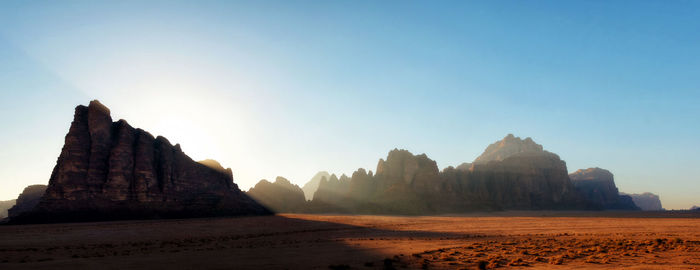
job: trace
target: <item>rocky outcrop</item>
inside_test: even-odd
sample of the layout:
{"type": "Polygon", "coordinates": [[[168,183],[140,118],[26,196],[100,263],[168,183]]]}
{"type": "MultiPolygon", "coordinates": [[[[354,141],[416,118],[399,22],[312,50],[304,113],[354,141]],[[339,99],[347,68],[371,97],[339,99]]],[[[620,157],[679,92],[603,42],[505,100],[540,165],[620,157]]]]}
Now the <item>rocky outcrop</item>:
{"type": "Polygon", "coordinates": [[[279,213],[292,212],[301,212],[305,210],[306,201],[303,190],[296,185],[291,184],[288,180],[282,177],[277,177],[274,183],[268,181],[263,179],[247,192],[248,195],[263,205],[274,211],[279,213]]]}
{"type": "Polygon", "coordinates": [[[329,173],[325,171],[320,171],[322,172],[319,172],[315,175],[302,187],[306,200],[312,200],[313,198],[314,193],[318,190],[319,185],[323,177],[327,179],[331,178],[329,173]]]}
{"type": "Polygon", "coordinates": [[[159,136],[155,138],[146,131],[133,128],[124,120],[112,122],[109,109],[97,101],[92,101],[88,107],[82,106],[76,107],[73,121],[66,137],[64,146],[49,180],[48,188],[35,209],[13,218],[11,222],[49,222],[137,218],[267,214],[268,210],[241,192],[233,181],[231,174],[196,162],[183,153],[179,145],[172,145],[166,138],[159,136]]]}
{"type": "Polygon", "coordinates": [[[8,216],[8,209],[9,209],[15,205],[16,200],[8,200],[6,201],[0,201],[0,219],[2,219],[8,216]]]}
{"type": "Polygon", "coordinates": [[[583,194],[586,198],[588,200],[597,204],[603,209],[618,210],[640,210],[634,203],[631,197],[626,195],[620,195],[614,182],[614,178],[612,173],[606,170],[599,168],[590,168],[588,169],[581,169],[569,175],[570,178],[577,190],[583,194]]]}
{"type": "Polygon", "coordinates": [[[31,185],[26,187],[23,191],[18,197],[14,206],[8,210],[8,216],[11,218],[15,217],[23,213],[33,210],[40,201],[41,198],[47,189],[47,185],[31,185]]]}
{"type": "Polygon", "coordinates": [[[666,210],[662,206],[659,196],[652,193],[647,192],[640,194],[629,194],[621,193],[622,195],[626,195],[630,197],[633,201],[635,205],[644,211],[661,211],[666,210]]]}

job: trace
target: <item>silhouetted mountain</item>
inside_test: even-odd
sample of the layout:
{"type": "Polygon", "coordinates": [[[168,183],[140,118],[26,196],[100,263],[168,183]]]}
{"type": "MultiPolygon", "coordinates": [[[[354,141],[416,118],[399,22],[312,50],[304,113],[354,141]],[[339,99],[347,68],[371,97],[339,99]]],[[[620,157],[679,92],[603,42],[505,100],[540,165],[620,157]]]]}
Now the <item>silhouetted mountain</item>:
{"type": "Polygon", "coordinates": [[[275,182],[273,183],[263,179],[247,192],[248,195],[266,207],[276,212],[301,212],[305,211],[306,199],[305,199],[303,190],[296,185],[291,184],[288,180],[282,177],[277,177],[275,182]]]}
{"type": "Polygon", "coordinates": [[[0,201],[0,219],[4,218],[8,216],[8,209],[9,209],[15,205],[16,200],[8,200],[6,201],[0,201]]]}
{"type": "Polygon", "coordinates": [[[46,222],[137,218],[267,214],[271,213],[239,190],[230,174],[209,167],[196,162],[183,153],[179,145],[172,146],[163,136],[155,138],[146,131],[132,128],[124,119],[113,123],[109,109],[95,100],[88,106],[76,106],[74,118],[61,153],[50,178],[48,188],[35,209],[12,218],[10,222],[46,222]]]}
{"type": "Polygon", "coordinates": [[[468,211],[518,209],[522,210],[549,209],[589,209],[594,206],[577,193],[567,174],[566,164],[556,155],[545,151],[530,139],[522,140],[509,134],[504,139],[489,146],[485,152],[473,164],[465,163],[456,168],[448,167],[440,173],[436,163],[424,154],[414,155],[406,150],[393,149],[385,159],[379,159],[375,175],[362,169],[358,169],[347,182],[339,179],[322,180],[311,204],[314,211],[358,213],[421,214],[442,213],[454,213],[468,211]]]}
{"type": "Polygon", "coordinates": [[[642,210],[647,211],[659,211],[666,210],[662,206],[659,196],[648,192],[640,194],[629,194],[621,193],[622,195],[626,195],[631,197],[635,205],[642,210]]]}
{"type": "Polygon", "coordinates": [[[39,203],[41,198],[47,189],[47,185],[31,185],[26,187],[16,200],[15,205],[8,210],[8,216],[11,218],[15,217],[21,214],[32,210],[39,203]]]}
{"type": "Polygon", "coordinates": [[[693,211],[700,211],[700,206],[695,206],[695,205],[691,207],[690,210],[693,211]]]}
{"type": "Polygon", "coordinates": [[[631,197],[626,195],[620,195],[614,181],[613,174],[606,170],[599,168],[590,168],[585,170],[581,169],[569,175],[571,180],[575,186],[588,200],[598,204],[604,209],[619,210],[640,210],[640,208],[635,205],[631,197]]]}
{"type": "Polygon", "coordinates": [[[320,171],[322,172],[319,172],[315,175],[302,187],[306,200],[312,200],[314,194],[318,188],[321,181],[324,176],[326,179],[330,178],[330,174],[329,173],[325,171],[320,171]]]}

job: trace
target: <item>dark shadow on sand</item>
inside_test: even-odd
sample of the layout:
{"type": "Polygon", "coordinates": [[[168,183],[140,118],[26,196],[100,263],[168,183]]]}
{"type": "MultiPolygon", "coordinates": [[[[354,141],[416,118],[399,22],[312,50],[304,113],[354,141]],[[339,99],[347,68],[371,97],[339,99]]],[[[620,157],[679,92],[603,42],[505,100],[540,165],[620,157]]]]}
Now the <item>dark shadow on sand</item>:
{"type": "Polygon", "coordinates": [[[361,239],[367,241],[397,239],[467,239],[483,237],[478,235],[435,232],[390,230],[277,216],[214,218],[172,220],[146,220],[80,223],[48,224],[0,226],[0,269],[79,269],[83,268],[134,269],[293,269],[333,268],[342,269],[346,267],[369,269],[383,267],[383,262],[387,255],[374,252],[370,249],[351,246],[343,239],[361,239]]]}

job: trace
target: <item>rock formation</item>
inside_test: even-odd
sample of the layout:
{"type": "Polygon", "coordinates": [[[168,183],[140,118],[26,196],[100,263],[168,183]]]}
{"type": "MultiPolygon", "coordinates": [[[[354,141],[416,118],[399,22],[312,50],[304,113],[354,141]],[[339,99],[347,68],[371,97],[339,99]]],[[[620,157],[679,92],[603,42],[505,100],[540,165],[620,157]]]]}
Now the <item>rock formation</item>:
{"type": "Polygon", "coordinates": [[[16,200],[8,200],[6,201],[0,201],[0,219],[2,219],[8,216],[8,209],[9,209],[15,205],[16,200]]]}
{"type": "Polygon", "coordinates": [[[666,210],[662,206],[659,196],[652,193],[647,192],[640,194],[629,194],[621,193],[622,195],[626,195],[631,197],[635,205],[642,210],[647,211],[661,211],[666,210]]]}
{"type": "Polygon", "coordinates": [[[634,203],[631,197],[626,195],[620,195],[614,181],[613,174],[606,170],[599,168],[590,168],[585,170],[581,169],[569,175],[570,178],[576,188],[590,201],[599,204],[603,209],[618,210],[640,210],[634,203]]]}
{"type": "Polygon", "coordinates": [[[377,165],[376,174],[368,173],[363,169],[358,169],[346,183],[343,179],[322,181],[311,203],[314,211],[345,212],[349,213],[392,214],[417,214],[456,213],[468,211],[503,210],[590,209],[596,205],[588,202],[578,193],[569,179],[565,162],[556,155],[543,150],[542,146],[528,138],[524,140],[509,134],[502,140],[493,144],[473,163],[465,163],[455,168],[451,166],[440,172],[436,163],[424,154],[414,155],[408,151],[396,149],[390,151],[386,159],[380,159],[377,165]]]}
{"type": "Polygon", "coordinates": [[[322,172],[319,172],[315,175],[302,187],[306,200],[312,200],[314,194],[318,188],[319,185],[323,177],[327,179],[331,178],[329,173],[325,171],[320,171],[322,172]]]}
{"type": "Polygon", "coordinates": [[[321,201],[330,202],[338,199],[338,197],[348,191],[349,185],[349,181],[347,177],[343,175],[342,180],[338,178],[334,173],[327,179],[323,176],[320,182],[317,191],[313,194],[313,199],[317,201],[321,201]]]}
{"type": "Polygon", "coordinates": [[[146,131],[133,128],[124,120],[112,122],[109,109],[95,100],[87,107],[81,105],[76,107],[73,121],[66,137],[64,146],[49,180],[48,188],[35,209],[13,218],[11,222],[48,222],[139,218],[267,214],[270,212],[240,191],[229,173],[214,169],[194,161],[183,153],[179,145],[173,146],[166,138],[159,136],[155,138],[146,131]]]}
{"type": "Polygon", "coordinates": [[[18,197],[14,206],[8,210],[8,217],[12,218],[17,216],[21,214],[32,210],[39,203],[41,198],[47,189],[47,185],[31,185],[26,187],[23,191],[18,197]]]}
{"type": "Polygon", "coordinates": [[[277,177],[274,183],[268,181],[263,179],[247,192],[248,195],[266,207],[278,213],[289,212],[301,212],[305,210],[306,201],[303,190],[296,185],[291,184],[288,180],[282,177],[277,177]]]}

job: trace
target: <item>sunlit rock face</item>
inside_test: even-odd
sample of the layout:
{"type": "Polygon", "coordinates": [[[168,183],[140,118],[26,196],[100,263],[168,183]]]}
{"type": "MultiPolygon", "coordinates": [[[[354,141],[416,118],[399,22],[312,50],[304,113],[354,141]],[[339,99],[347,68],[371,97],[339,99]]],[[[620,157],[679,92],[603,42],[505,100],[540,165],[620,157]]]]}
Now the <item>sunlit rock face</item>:
{"type": "Polygon", "coordinates": [[[624,195],[620,195],[614,181],[613,174],[607,170],[599,168],[590,168],[586,169],[581,169],[569,175],[569,176],[577,190],[584,195],[586,199],[599,205],[604,209],[617,210],[639,210],[639,207],[637,207],[630,196],[624,195]]]}
{"type": "Polygon", "coordinates": [[[662,206],[659,196],[652,193],[647,192],[639,194],[628,194],[620,193],[623,195],[627,195],[631,197],[635,205],[642,210],[647,211],[657,211],[666,210],[662,206]]]}
{"type": "Polygon", "coordinates": [[[124,120],[112,122],[109,109],[95,100],[88,106],[76,106],[73,122],[65,139],[65,144],[50,178],[47,190],[34,210],[14,217],[13,222],[45,222],[137,218],[259,214],[268,214],[268,210],[249,198],[234,184],[230,171],[215,169],[194,161],[181,151],[179,144],[174,146],[164,137],[155,138],[146,131],[133,128],[124,120]]]}
{"type": "Polygon", "coordinates": [[[291,183],[286,179],[282,177],[277,177],[274,183],[272,183],[266,180],[262,180],[247,192],[248,195],[266,207],[278,213],[295,212],[301,212],[305,210],[306,202],[303,190],[298,186],[291,183]]]}
{"type": "Polygon", "coordinates": [[[47,187],[46,185],[32,185],[25,188],[15,201],[15,205],[8,210],[8,216],[12,218],[21,214],[29,211],[33,209],[39,202],[47,187]]]}

